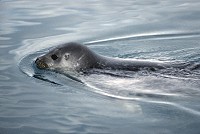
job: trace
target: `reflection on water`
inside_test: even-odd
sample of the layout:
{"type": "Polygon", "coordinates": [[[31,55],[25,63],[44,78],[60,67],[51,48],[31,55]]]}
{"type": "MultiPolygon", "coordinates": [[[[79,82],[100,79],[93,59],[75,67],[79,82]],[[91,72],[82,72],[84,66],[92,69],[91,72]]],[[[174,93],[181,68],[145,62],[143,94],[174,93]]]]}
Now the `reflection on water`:
{"type": "Polygon", "coordinates": [[[60,0],[56,1],[50,0],[41,1],[20,0],[16,1],[12,0],[1,0],[0,3],[0,114],[0,133],[10,134],[13,133],[46,133],[50,134],[61,133],[148,133],[160,133],[169,134],[173,133],[194,134],[199,134],[200,115],[199,98],[200,93],[199,86],[199,80],[200,74],[199,70],[200,58],[199,52],[200,48],[199,39],[200,35],[199,10],[200,2],[193,0],[189,2],[185,0],[165,1],[128,0],[122,1],[91,0],[85,1],[78,0],[72,1],[60,0]],[[56,45],[71,41],[75,41],[84,43],[97,53],[108,56],[115,57],[145,59],[152,59],[168,61],[185,61],[193,63],[195,70],[165,70],[165,72],[151,73],[152,74],[142,72],[131,74],[131,78],[114,77],[109,75],[101,74],[94,74],[87,76],[78,76],[85,83],[83,84],[62,75],[46,71],[35,70],[33,62],[37,56],[43,54],[56,45]],[[43,79],[38,79],[33,76],[36,71],[40,73],[39,77],[43,79]]]}

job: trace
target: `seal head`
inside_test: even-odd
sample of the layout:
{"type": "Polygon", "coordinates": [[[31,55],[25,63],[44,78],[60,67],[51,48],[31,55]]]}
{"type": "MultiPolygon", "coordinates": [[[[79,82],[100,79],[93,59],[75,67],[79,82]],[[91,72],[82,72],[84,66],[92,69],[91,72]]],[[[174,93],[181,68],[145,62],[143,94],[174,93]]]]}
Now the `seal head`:
{"type": "Polygon", "coordinates": [[[55,48],[48,53],[42,56],[37,58],[35,62],[37,67],[41,69],[64,70],[72,70],[79,71],[90,68],[93,68],[95,64],[96,60],[98,56],[86,47],[86,46],[78,44],[79,43],[66,43],[55,48]]]}

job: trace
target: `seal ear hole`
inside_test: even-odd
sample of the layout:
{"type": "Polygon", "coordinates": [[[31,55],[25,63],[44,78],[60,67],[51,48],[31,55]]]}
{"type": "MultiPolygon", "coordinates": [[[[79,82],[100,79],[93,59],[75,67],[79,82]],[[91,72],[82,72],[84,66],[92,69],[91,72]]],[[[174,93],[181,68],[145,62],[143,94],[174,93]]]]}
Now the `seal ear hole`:
{"type": "Polygon", "coordinates": [[[51,58],[54,60],[58,59],[58,56],[56,54],[52,54],[54,55],[51,55],[51,58]]]}
{"type": "Polygon", "coordinates": [[[69,54],[65,54],[64,56],[65,60],[68,60],[69,58],[69,54]]]}

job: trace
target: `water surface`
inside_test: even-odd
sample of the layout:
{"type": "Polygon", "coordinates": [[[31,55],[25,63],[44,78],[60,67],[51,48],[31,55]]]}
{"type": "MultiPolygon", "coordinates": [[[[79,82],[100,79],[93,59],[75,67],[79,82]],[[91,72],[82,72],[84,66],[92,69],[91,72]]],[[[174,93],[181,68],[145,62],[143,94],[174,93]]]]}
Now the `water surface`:
{"type": "Polygon", "coordinates": [[[200,130],[199,126],[200,122],[200,70],[198,67],[200,63],[200,23],[199,12],[200,2],[196,0],[188,1],[171,0],[163,1],[128,0],[122,1],[91,0],[85,1],[78,0],[72,1],[61,0],[57,1],[50,0],[46,1],[1,0],[0,3],[0,133],[5,134],[33,134],[44,133],[48,134],[77,133],[122,133],[129,134],[136,133],[151,134],[158,133],[169,134],[173,133],[192,134],[198,134],[200,130]],[[71,41],[78,42],[84,44],[97,53],[103,55],[113,57],[168,61],[177,62],[189,62],[195,69],[190,68],[181,70],[170,69],[154,73],[146,71],[132,72],[111,72],[129,77],[116,77],[112,75],[100,74],[95,73],[87,76],[77,76],[83,83],[78,82],[64,75],[48,71],[42,71],[36,68],[33,63],[36,57],[49,51],[49,49],[63,43],[71,41]],[[40,77],[34,77],[35,73],[40,74],[40,77]]]}

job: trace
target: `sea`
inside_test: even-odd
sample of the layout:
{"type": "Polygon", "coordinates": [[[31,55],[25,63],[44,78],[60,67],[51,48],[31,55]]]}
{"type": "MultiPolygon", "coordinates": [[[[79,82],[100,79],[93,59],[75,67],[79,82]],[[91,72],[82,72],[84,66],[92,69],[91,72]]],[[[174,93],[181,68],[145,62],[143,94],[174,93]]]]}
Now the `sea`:
{"type": "Polygon", "coordinates": [[[0,134],[200,134],[200,0],[163,0],[159,1],[153,0],[58,0],[44,0],[40,1],[28,0],[0,0],[0,134]],[[116,58],[133,59],[179,63],[184,63],[188,65],[186,68],[170,68],[154,71],[147,70],[133,71],[111,70],[103,70],[97,73],[91,73],[87,75],[70,73],[66,74],[57,73],[50,70],[44,70],[38,69],[35,65],[35,59],[61,44],[70,42],[75,42],[83,44],[96,53],[100,55],[116,58]]]}

